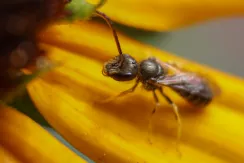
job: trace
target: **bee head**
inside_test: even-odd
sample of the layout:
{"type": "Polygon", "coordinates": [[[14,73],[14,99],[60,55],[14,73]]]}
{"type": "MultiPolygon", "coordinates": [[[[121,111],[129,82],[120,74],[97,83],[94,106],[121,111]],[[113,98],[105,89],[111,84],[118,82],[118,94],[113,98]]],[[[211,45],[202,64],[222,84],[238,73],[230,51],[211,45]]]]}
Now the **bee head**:
{"type": "Polygon", "coordinates": [[[112,77],[114,80],[121,81],[128,81],[133,79],[137,76],[138,70],[138,66],[136,60],[129,55],[125,54],[123,54],[123,62],[121,62],[121,56],[117,56],[105,63],[103,69],[103,74],[106,76],[112,77]]]}

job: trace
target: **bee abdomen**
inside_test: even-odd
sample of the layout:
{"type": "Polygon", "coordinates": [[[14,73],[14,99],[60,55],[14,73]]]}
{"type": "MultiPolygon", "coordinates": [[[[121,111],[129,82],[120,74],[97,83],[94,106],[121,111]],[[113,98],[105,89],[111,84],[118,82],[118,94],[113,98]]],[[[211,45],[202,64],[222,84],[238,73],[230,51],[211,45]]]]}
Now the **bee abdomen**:
{"type": "Polygon", "coordinates": [[[196,106],[205,106],[209,104],[212,100],[212,96],[211,92],[199,93],[196,94],[180,90],[175,90],[175,91],[190,103],[196,106]]]}

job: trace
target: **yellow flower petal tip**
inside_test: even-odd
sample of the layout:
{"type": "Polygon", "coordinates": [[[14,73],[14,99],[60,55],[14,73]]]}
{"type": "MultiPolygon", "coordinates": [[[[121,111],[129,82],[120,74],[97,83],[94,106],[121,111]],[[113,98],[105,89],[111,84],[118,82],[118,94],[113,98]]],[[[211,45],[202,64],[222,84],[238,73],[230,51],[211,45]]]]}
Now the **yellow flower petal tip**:
{"type": "MultiPolygon", "coordinates": [[[[0,159],[5,160],[11,161],[14,163],[32,163],[36,162],[41,163],[70,163],[68,162],[77,163],[85,163],[85,161],[66,147],[41,127],[29,118],[16,110],[11,108],[5,108],[1,106],[0,111],[0,148],[0,159]]],[[[1,163],[10,163],[5,161],[1,161],[1,163]]]]}
{"type": "Polygon", "coordinates": [[[127,83],[117,82],[102,75],[103,62],[113,57],[118,53],[109,30],[102,25],[95,23],[84,22],[84,23],[65,25],[57,25],[51,27],[40,35],[42,42],[47,44],[43,46],[47,51],[49,58],[53,61],[63,61],[64,64],[48,74],[44,77],[32,82],[28,87],[29,94],[39,110],[49,123],[75,147],[96,162],[117,163],[131,162],[150,163],[172,162],[176,163],[203,162],[203,163],[210,162],[218,163],[231,162],[241,162],[244,158],[243,153],[244,147],[242,125],[244,121],[243,106],[244,92],[244,83],[242,79],[221,72],[180,58],[154,48],[150,46],[144,45],[120,34],[119,35],[123,51],[130,54],[139,61],[152,55],[163,61],[172,60],[184,64],[187,68],[207,74],[210,78],[214,79],[221,89],[222,93],[207,107],[201,110],[194,108],[190,110],[184,100],[168,89],[164,90],[175,102],[179,106],[183,126],[182,139],[180,144],[181,158],[178,157],[175,146],[177,126],[172,110],[162,98],[161,105],[155,115],[151,118],[151,112],[154,107],[152,93],[139,89],[132,94],[120,99],[115,100],[109,103],[101,103],[101,101],[131,87],[135,82],[127,83]],[[151,130],[149,130],[149,121],[152,121],[151,130]]]}
{"type": "Polygon", "coordinates": [[[166,30],[171,30],[179,28],[204,21],[213,19],[220,18],[235,16],[244,16],[244,1],[240,0],[224,0],[226,1],[218,0],[206,0],[208,1],[200,0],[201,1],[191,0],[153,0],[147,1],[149,0],[108,0],[105,5],[101,7],[100,11],[104,12],[113,20],[119,23],[138,28],[149,30],[159,31],[166,30]]]}

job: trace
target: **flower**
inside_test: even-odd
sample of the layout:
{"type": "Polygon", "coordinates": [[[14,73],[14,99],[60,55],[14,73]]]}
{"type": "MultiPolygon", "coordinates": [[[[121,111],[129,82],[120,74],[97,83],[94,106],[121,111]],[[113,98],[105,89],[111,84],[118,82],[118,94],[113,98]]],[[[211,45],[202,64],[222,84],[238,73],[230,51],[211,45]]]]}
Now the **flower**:
{"type": "MultiPolygon", "coordinates": [[[[244,159],[242,153],[244,145],[242,141],[244,133],[241,129],[244,119],[242,109],[243,105],[244,91],[243,79],[233,76],[194,62],[177,57],[131,39],[119,33],[120,40],[123,51],[133,56],[139,61],[153,55],[164,62],[170,60],[178,62],[188,69],[202,73],[213,79],[221,89],[221,93],[208,107],[200,109],[191,107],[175,93],[168,89],[164,90],[180,108],[180,114],[182,118],[183,130],[180,146],[182,157],[178,157],[174,143],[176,139],[177,124],[170,106],[162,100],[160,106],[152,118],[151,113],[154,106],[151,92],[138,89],[132,94],[107,103],[100,103],[105,99],[131,87],[134,83],[117,82],[102,75],[102,67],[104,62],[118,54],[110,30],[103,25],[92,22],[77,22],[73,24],[55,24],[39,34],[41,45],[48,53],[47,55],[51,61],[62,64],[47,74],[32,81],[28,86],[28,92],[39,111],[51,125],[57,131],[77,149],[96,162],[120,163],[127,162],[188,162],[240,162],[244,159]],[[152,119],[152,131],[147,127],[152,119]]],[[[45,162],[79,162],[83,161],[56,140],[31,120],[17,111],[9,108],[0,108],[0,133],[6,137],[0,137],[1,151],[8,152],[4,156],[22,162],[32,162],[38,160],[45,162]]]]}
{"type": "Polygon", "coordinates": [[[199,23],[209,20],[213,20],[219,18],[223,18],[235,16],[243,16],[244,12],[244,1],[240,0],[227,0],[223,1],[219,0],[210,0],[206,1],[202,0],[198,1],[194,0],[160,0],[162,1],[154,0],[132,0],[108,0],[105,5],[101,7],[101,11],[106,13],[111,19],[115,21],[132,27],[156,31],[168,30],[172,30],[199,23]]]}
{"type": "Polygon", "coordinates": [[[237,162],[243,159],[242,152],[243,143],[241,138],[244,136],[244,132],[239,129],[244,120],[241,110],[243,96],[242,92],[244,89],[243,80],[238,78],[198,64],[177,57],[158,50],[150,46],[144,45],[121,34],[119,35],[123,51],[130,54],[138,60],[141,60],[152,55],[163,61],[170,60],[179,62],[187,68],[208,74],[209,78],[215,79],[217,85],[221,88],[222,92],[207,108],[200,110],[190,109],[184,100],[171,91],[166,89],[165,90],[180,108],[180,112],[183,120],[183,135],[180,147],[183,156],[180,161],[175,150],[175,146],[177,125],[170,107],[166,102],[161,102],[162,105],[153,117],[149,116],[153,108],[153,99],[151,93],[138,89],[132,94],[105,104],[99,103],[105,99],[131,87],[134,83],[126,84],[121,82],[117,82],[103,76],[101,72],[103,63],[117,54],[117,50],[109,29],[102,25],[90,22],[83,22],[78,24],[60,25],[53,26],[40,35],[44,47],[50,52],[48,56],[52,61],[63,62],[61,66],[42,79],[38,79],[29,85],[28,89],[31,97],[40,112],[53,127],[75,147],[90,158],[96,162],[188,162],[194,162],[200,158],[205,162],[226,162],[230,161],[237,162]],[[151,117],[153,126],[152,132],[149,137],[153,144],[148,142],[148,123],[151,117]]]}
{"type": "Polygon", "coordinates": [[[1,133],[0,140],[0,159],[1,163],[31,163],[35,162],[42,163],[57,163],[55,162],[64,163],[70,162],[79,163],[85,163],[86,161],[82,159],[77,155],[57,140],[40,126],[28,117],[24,115],[16,110],[8,107],[1,106],[0,111],[0,135],[1,133]]]}

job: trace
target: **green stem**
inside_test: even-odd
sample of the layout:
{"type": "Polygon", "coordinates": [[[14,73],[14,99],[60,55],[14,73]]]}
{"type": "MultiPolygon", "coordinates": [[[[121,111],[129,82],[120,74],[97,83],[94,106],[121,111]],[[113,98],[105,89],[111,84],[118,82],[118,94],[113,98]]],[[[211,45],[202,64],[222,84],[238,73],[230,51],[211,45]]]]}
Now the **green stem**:
{"type": "Polygon", "coordinates": [[[65,18],[70,21],[79,20],[85,20],[90,18],[97,9],[101,7],[105,4],[106,0],[100,0],[99,3],[94,5],[94,4],[87,3],[85,0],[73,0],[65,6],[65,10],[71,14],[65,18]]]}

